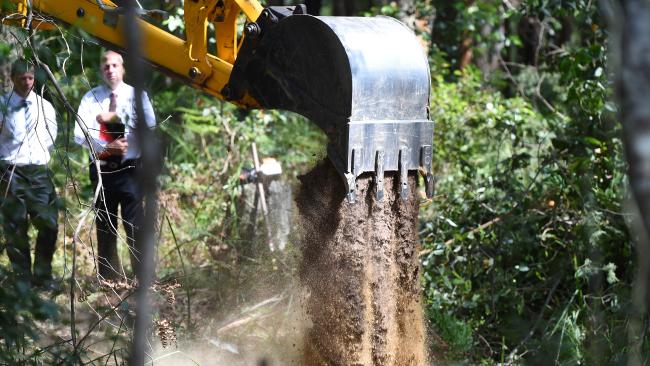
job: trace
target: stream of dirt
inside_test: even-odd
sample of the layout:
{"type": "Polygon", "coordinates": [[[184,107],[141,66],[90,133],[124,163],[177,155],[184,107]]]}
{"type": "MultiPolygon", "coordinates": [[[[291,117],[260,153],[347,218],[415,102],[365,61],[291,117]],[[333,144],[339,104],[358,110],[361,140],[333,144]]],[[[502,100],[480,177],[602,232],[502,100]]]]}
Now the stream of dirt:
{"type": "Polygon", "coordinates": [[[347,365],[380,366],[426,365],[426,336],[421,299],[417,233],[418,201],[415,172],[409,178],[410,196],[405,202],[398,195],[396,174],[387,173],[385,177],[385,195],[382,201],[375,200],[374,183],[371,175],[358,178],[358,201],[351,204],[346,201],[341,177],[327,159],[302,177],[297,200],[303,230],[302,257],[299,276],[307,294],[304,305],[306,314],[310,322],[305,333],[301,365],[347,365]]]}

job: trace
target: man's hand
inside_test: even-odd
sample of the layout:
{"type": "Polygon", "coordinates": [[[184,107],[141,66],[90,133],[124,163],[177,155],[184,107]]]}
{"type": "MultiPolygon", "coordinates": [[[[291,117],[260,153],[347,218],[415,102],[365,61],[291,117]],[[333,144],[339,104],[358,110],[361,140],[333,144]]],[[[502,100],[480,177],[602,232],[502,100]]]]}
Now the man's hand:
{"type": "Polygon", "coordinates": [[[114,123],[119,122],[119,118],[115,112],[105,112],[98,114],[96,117],[97,122],[102,123],[114,123]]]}
{"type": "Polygon", "coordinates": [[[125,137],[121,137],[108,144],[105,147],[105,152],[112,156],[124,156],[128,149],[128,143],[125,137]]]}

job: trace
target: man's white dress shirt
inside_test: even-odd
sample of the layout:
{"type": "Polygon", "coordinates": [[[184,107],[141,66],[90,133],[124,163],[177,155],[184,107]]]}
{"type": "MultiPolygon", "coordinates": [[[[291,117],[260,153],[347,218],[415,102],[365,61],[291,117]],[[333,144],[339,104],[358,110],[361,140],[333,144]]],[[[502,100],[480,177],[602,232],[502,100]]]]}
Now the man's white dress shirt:
{"type": "MultiPolygon", "coordinates": [[[[109,111],[110,98],[111,92],[116,94],[116,112],[122,123],[125,123],[125,135],[128,145],[127,154],[122,157],[122,161],[140,158],[140,150],[137,139],[136,130],[136,118],[135,91],[133,87],[122,82],[114,91],[104,85],[99,86],[92,89],[83,96],[78,109],[78,114],[82,122],[88,130],[91,144],[95,153],[99,153],[103,151],[107,143],[100,138],[100,125],[96,118],[98,114],[109,111]]],[[[143,92],[143,106],[146,125],[152,128],[155,126],[155,117],[152,105],[146,93],[147,92],[143,92]]],[[[74,130],[75,142],[81,145],[88,147],[89,145],[81,127],[77,123],[74,130]]]]}
{"type": "Polygon", "coordinates": [[[52,105],[46,100],[31,91],[26,99],[12,91],[0,98],[0,160],[5,163],[19,166],[32,165],[46,165],[50,159],[50,153],[57,135],[56,112],[52,105]]]}

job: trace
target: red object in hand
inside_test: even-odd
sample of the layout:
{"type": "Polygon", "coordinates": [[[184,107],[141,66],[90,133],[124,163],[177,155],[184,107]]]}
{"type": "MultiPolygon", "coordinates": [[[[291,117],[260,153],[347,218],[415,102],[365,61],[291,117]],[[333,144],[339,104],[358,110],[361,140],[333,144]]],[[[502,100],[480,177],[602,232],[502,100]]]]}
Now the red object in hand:
{"type": "Polygon", "coordinates": [[[99,137],[101,141],[110,142],[112,142],[114,139],[108,131],[108,129],[105,123],[100,123],[100,126],[99,137]]]}
{"type": "Polygon", "coordinates": [[[109,157],[112,156],[110,152],[107,150],[105,150],[97,155],[97,158],[100,160],[105,160],[109,157]]]}
{"type": "MultiPolygon", "coordinates": [[[[109,143],[114,141],[118,137],[110,133],[108,128],[105,123],[100,122],[100,126],[99,137],[102,141],[109,143]]],[[[110,97],[109,108],[109,112],[116,112],[116,94],[111,92],[110,97]]],[[[103,160],[113,155],[107,150],[106,150],[98,154],[98,159],[103,160]]]]}

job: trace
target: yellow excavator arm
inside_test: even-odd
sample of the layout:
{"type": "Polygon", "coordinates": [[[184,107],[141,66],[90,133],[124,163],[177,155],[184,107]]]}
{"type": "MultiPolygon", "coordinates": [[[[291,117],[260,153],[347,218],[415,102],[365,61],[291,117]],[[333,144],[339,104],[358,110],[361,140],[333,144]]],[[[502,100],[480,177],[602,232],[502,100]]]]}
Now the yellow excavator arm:
{"type": "MultiPolygon", "coordinates": [[[[141,54],[151,63],[182,79],[189,84],[221,99],[225,99],[220,92],[228,82],[239,47],[237,40],[237,20],[242,12],[250,22],[254,22],[264,9],[257,1],[243,0],[224,0],[220,1],[193,0],[185,2],[184,9],[186,41],[141,19],[137,20],[143,40],[141,54]],[[214,24],[215,36],[217,43],[216,55],[208,53],[208,23],[214,24]]],[[[27,24],[30,7],[28,0],[11,0],[17,4],[17,13],[7,19],[24,28],[41,29],[51,29],[52,25],[46,20],[57,20],[81,29],[112,47],[123,50],[126,48],[126,40],[122,32],[125,15],[123,9],[108,0],[31,0],[31,24],[27,24]]],[[[245,97],[235,102],[245,107],[261,107],[253,99],[245,97]]]]}
{"type": "MultiPolygon", "coordinates": [[[[356,178],[367,172],[374,174],[377,199],[383,197],[383,177],[385,171],[399,171],[400,193],[404,199],[409,194],[407,180],[409,171],[419,171],[424,175],[427,195],[431,196],[433,191],[432,158],[433,122],[429,120],[430,75],[426,56],[413,32],[395,19],[384,17],[367,18],[355,17],[316,17],[307,15],[305,6],[262,7],[256,0],[185,0],[184,6],[185,39],[180,38],[139,18],[141,46],[140,52],[147,61],[196,88],[245,108],[284,109],[304,115],[319,126],[329,136],[328,156],[341,175],[351,202],[356,199],[356,178]],[[208,52],[208,32],[212,27],[216,41],[215,54],[208,52]],[[243,31],[238,35],[239,22],[244,16],[243,31]]],[[[128,52],[124,35],[125,9],[108,0],[9,0],[17,5],[14,13],[3,12],[3,22],[31,29],[49,29],[53,21],[59,21],[84,30],[110,47],[128,52]]]]}

